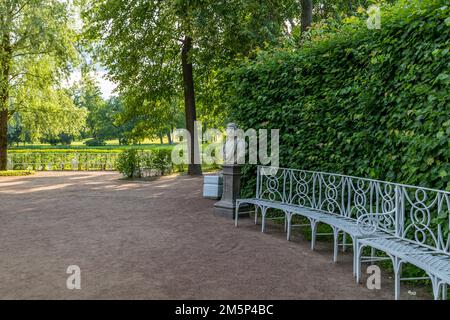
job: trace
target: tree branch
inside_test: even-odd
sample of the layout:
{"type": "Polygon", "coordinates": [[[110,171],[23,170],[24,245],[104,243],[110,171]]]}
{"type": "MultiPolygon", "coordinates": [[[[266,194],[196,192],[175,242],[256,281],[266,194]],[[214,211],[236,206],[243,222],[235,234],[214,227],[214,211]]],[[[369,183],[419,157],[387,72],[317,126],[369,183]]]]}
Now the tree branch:
{"type": "Polygon", "coordinates": [[[34,52],[25,52],[13,54],[12,57],[14,58],[22,56],[37,55],[43,55],[50,54],[53,52],[51,51],[36,51],[34,52]]]}
{"type": "Polygon", "coordinates": [[[21,14],[20,13],[24,8],[25,7],[29,4],[30,1],[25,1],[25,3],[24,3],[20,6],[16,12],[12,13],[12,19],[14,19],[17,15],[21,14]]]}

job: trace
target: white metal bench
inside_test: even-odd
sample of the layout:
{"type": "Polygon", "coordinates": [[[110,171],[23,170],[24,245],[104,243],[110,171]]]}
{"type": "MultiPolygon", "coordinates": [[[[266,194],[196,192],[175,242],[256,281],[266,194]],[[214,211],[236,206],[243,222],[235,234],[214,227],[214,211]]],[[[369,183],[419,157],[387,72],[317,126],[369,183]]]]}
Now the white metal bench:
{"type": "Polygon", "coordinates": [[[392,259],[395,273],[395,298],[399,298],[400,280],[413,280],[400,278],[402,263],[410,263],[424,270],[428,275],[432,282],[435,299],[439,298],[442,288],[442,298],[446,297],[447,285],[450,281],[450,236],[449,231],[450,193],[447,192],[337,174],[300,170],[264,167],[259,166],[257,170],[256,198],[236,200],[235,223],[238,227],[239,207],[243,204],[255,205],[255,223],[257,223],[258,211],[261,211],[263,233],[265,229],[268,209],[274,209],[283,212],[288,241],[291,236],[291,228],[297,226],[310,226],[312,235],[311,248],[315,248],[318,222],[331,226],[334,243],[333,260],[337,261],[339,246],[345,251],[347,234],[351,237],[354,255],[353,264],[354,274],[359,282],[361,272],[360,263],[392,259]],[[309,220],[309,224],[292,225],[293,216],[303,216],[309,220]],[[362,249],[367,246],[372,248],[370,256],[362,257],[362,249]],[[375,249],[385,252],[389,257],[375,257],[375,249]],[[338,242],[342,234],[342,243],[338,242]],[[442,240],[447,236],[447,241],[442,240]]]}
{"type": "MultiPolygon", "coordinates": [[[[450,282],[450,192],[397,184],[395,186],[397,206],[395,236],[381,239],[369,237],[359,239],[356,246],[357,276],[359,282],[361,272],[360,264],[361,260],[360,256],[363,248],[367,246],[383,251],[389,256],[393,263],[395,278],[395,296],[397,300],[400,295],[400,282],[406,280],[430,279],[433,289],[434,298],[438,300],[441,293],[443,299],[447,299],[447,286],[450,282]],[[417,278],[401,278],[402,266],[406,262],[426,271],[427,277],[417,278]]],[[[372,222],[366,220],[366,224],[372,222]]],[[[372,232],[377,229],[373,228],[372,232]]]]}

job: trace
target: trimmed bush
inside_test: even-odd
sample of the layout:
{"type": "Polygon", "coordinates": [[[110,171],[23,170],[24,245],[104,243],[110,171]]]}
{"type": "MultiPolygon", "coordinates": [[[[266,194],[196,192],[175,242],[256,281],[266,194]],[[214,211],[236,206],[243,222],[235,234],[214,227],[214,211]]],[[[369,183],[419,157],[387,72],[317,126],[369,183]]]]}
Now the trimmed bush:
{"type": "MultiPolygon", "coordinates": [[[[382,30],[368,30],[363,20],[304,44],[301,49],[261,52],[255,60],[244,62],[226,74],[226,101],[231,119],[236,121],[241,128],[270,129],[280,129],[280,166],[340,173],[442,189],[450,190],[450,96],[449,92],[450,76],[450,9],[445,0],[405,0],[391,8],[382,9],[382,30]]],[[[255,168],[247,165],[243,171],[243,196],[253,195],[255,188],[255,168]]]]}
{"type": "Polygon", "coordinates": [[[15,170],[35,170],[39,171],[54,170],[75,170],[79,171],[86,170],[111,170],[115,169],[115,162],[120,152],[53,152],[50,149],[50,152],[33,152],[29,153],[21,152],[13,152],[8,154],[9,167],[15,170]]]}
{"type": "Polygon", "coordinates": [[[35,174],[35,171],[29,170],[8,170],[6,171],[0,171],[0,177],[11,176],[24,176],[31,175],[35,174]]]}
{"type": "MultiPolygon", "coordinates": [[[[116,170],[115,164],[118,156],[125,149],[81,149],[77,148],[63,149],[37,149],[14,149],[8,151],[8,159],[12,164],[11,168],[15,170],[24,169],[41,171],[48,170],[75,170],[79,171],[92,170],[116,170]]],[[[157,153],[161,152],[171,154],[172,147],[156,145],[152,149],[134,148],[142,153],[147,153],[151,150],[157,153]]]]}
{"type": "Polygon", "coordinates": [[[96,139],[91,139],[87,140],[83,143],[87,146],[106,146],[106,142],[104,140],[96,139]]]}
{"type": "Polygon", "coordinates": [[[90,153],[88,154],[111,153],[119,153],[123,151],[123,149],[86,149],[78,148],[80,149],[74,148],[57,148],[53,149],[12,149],[8,150],[8,155],[15,154],[68,154],[75,153],[79,154],[83,153],[85,154],[90,153]]]}

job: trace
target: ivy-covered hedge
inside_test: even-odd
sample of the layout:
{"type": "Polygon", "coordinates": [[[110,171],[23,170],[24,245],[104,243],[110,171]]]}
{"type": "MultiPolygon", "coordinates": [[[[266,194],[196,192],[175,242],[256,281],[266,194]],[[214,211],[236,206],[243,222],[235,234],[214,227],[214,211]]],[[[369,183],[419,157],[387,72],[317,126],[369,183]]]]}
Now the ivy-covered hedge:
{"type": "MultiPolygon", "coordinates": [[[[231,119],[236,121],[242,128],[267,128],[280,129],[280,166],[341,173],[410,184],[450,190],[450,96],[449,92],[450,76],[450,9],[444,0],[406,0],[391,8],[382,8],[382,29],[370,31],[361,20],[354,25],[305,44],[301,49],[261,52],[255,60],[245,62],[227,72],[226,99],[231,119]]],[[[244,169],[244,196],[254,192],[254,167],[249,166],[244,169]]]]}

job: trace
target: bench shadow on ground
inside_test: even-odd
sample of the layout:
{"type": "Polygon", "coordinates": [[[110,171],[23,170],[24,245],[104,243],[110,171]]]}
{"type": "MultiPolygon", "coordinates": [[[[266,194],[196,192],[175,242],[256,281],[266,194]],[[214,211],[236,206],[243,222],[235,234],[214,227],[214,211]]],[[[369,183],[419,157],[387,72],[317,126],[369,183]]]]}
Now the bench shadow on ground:
{"type": "MultiPolygon", "coordinates": [[[[339,271],[348,273],[353,263],[353,251],[351,247],[351,243],[348,243],[345,253],[340,249],[337,262],[333,263],[333,247],[332,236],[318,236],[315,248],[313,253],[330,260],[339,271]]],[[[409,285],[404,282],[401,285],[401,300],[432,300],[432,295],[431,287],[422,284],[409,285]]],[[[290,242],[300,247],[299,250],[311,250],[310,245],[310,228],[306,227],[292,229],[290,242]]],[[[269,236],[279,239],[285,239],[286,235],[282,221],[266,220],[266,224],[264,233],[269,236]]],[[[259,214],[257,224],[255,224],[255,215],[253,211],[247,218],[240,218],[239,226],[249,232],[261,232],[261,217],[259,214]]],[[[385,267],[381,267],[381,290],[387,290],[394,293],[394,276],[392,272],[385,267]]],[[[366,287],[371,273],[365,272],[371,264],[367,263],[362,263],[362,276],[360,286],[366,287]]],[[[321,225],[325,229],[327,229],[325,225],[321,225]]]]}

